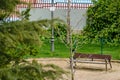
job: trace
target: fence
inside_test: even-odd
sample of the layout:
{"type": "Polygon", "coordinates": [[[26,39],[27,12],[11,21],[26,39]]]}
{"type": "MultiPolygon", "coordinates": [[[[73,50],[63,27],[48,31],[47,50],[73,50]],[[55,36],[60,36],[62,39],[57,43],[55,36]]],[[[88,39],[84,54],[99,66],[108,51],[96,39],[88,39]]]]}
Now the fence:
{"type": "MultiPolygon", "coordinates": [[[[52,0],[22,0],[22,1],[30,3],[29,2],[31,3],[31,7],[34,8],[48,8],[52,6],[52,0]]],[[[75,8],[79,9],[83,8],[87,8],[92,5],[92,4],[91,0],[71,0],[71,9],[77,9],[75,8]]],[[[53,4],[55,5],[53,6],[57,8],[55,9],[67,9],[68,7],[68,0],[54,0],[53,4]]],[[[25,4],[21,4],[23,5],[18,5],[18,8],[27,8],[27,5],[25,4]]]]}

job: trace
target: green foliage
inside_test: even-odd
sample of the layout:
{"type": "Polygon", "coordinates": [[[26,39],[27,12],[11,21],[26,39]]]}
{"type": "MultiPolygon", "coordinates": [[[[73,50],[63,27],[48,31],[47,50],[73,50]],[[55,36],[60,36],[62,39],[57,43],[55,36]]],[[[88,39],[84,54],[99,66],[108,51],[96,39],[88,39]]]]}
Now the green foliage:
{"type": "Polygon", "coordinates": [[[64,74],[68,75],[66,74],[68,73],[61,68],[55,65],[51,64],[44,65],[36,62],[37,61],[33,60],[32,63],[26,62],[22,62],[21,64],[12,66],[11,67],[3,68],[0,69],[0,80],[57,80],[61,79],[63,80],[65,79],[61,76],[64,74]]]}
{"type": "Polygon", "coordinates": [[[9,11],[13,11],[11,10],[15,9],[16,5],[22,2],[19,1],[21,0],[0,0],[0,9],[3,9],[9,11]],[[8,5],[8,3],[9,3],[9,4],[8,5]]]}
{"type": "Polygon", "coordinates": [[[22,20],[29,20],[30,14],[29,14],[31,7],[31,3],[27,3],[23,1],[19,0],[0,0],[0,21],[2,21],[6,22],[6,18],[10,17],[10,16],[15,14],[16,15],[18,16],[18,14],[21,19],[22,20]],[[22,5],[20,4],[24,4],[28,5],[28,8],[20,13],[20,12],[16,10],[17,5],[22,5]],[[8,3],[9,3],[9,4],[8,5],[8,3]]]}
{"type": "Polygon", "coordinates": [[[9,63],[12,61],[16,61],[18,63],[20,59],[22,59],[24,55],[34,55],[39,52],[39,50],[42,44],[42,42],[40,38],[42,36],[47,34],[45,29],[42,27],[44,24],[42,24],[42,21],[34,22],[21,21],[19,22],[4,23],[3,25],[0,25],[0,52],[1,52],[0,57],[1,62],[0,64],[9,63]],[[1,59],[6,58],[5,61],[5,62],[1,59]]]}
{"type": "Polygon", "coordinates": [[[60,39],[62,42],[66,43],[66,38],[67,32],[67,28],[65,23],[57,22],[55,25],[55,29],[54,27],[55,31],[55,37],[60,39]]]}
{"type": "Polygon", "coordinates": [[[15,8],[17,5],[23,3],[19,0],[0,0],[0,20],[4,20],[2,19],[6,18],[12,13],[16,12],[15,9],[15,8]]]}
{"type": "MultiPolygon", "coordinates": [[[[1,56],[0,61],[1,59],[1,64],[7,63],[5,65],[9,63],[12,61],[15,61],[15,63],[19,63],[20,62],[24,55],[37,55],[35,54],[40,53],[40,50],[39,50],[44,40],[49,38],[51,37],[50,35],[50,31],[49,33],[48,29],[51,23],[51,20],[44,20],[29,22],[26,20],[22,20],[24,21],[18,21],[14,22],[4,23],[1,25],[0,26],[0,46],[1,44],[0,48],[1,56]],[[7,58],[4,60],[7,62],[2,61],[3,58],[7,58]]],[[[57,20],[59,21],[61,20],[56,19],[55,21],[57,22],[57,20]]],[[[4,66],[4,65],[1,65],[1,67],[4,66]]]]}
{"type": "Polygon", "coordinates": [[[87,20],[87,24],[84,30],[84,34],[88,40],[98,42],[99,40],[99,38],[104,38],[106,43],[112,45],[116,45],[120,44],[120,1],[118,0],[93,0],[93,7],[92,5],[89,9],[88,7],[87,16],[88,16],[87,20]]]}
{"type": "MultiPolygon", "coordinates": [[[[54,31],[54,38],[57,39],[61,40],[62,44],[63,43],[68,47],[69,47],[69,43],[68,45],[66,40],[67,38],[67,25],[63,20],[59,19],[53,19],[53,23],[54,31]]],[[[52,24],[51,20],[49,24],[50,26],[50,28],[49,26],[47,30],[49,31],[50,34],[51,32],[51,22],[52,24]]],[[[51,35],[48,37],[51,38],[51,35]]]]}
{"type": "Polygon", "coordinates": [[[78,49],[79,48],[83,46],[85,44],[87,44],[87,42],[85,38],[82,34],[73,34],[72,37],[73,44],[72,42],[73,45],[72,46],[73,51],[77,51],[78,49]]]}
{"type": "Polygon", "coordinates": [[[29,2],[27,9],[26,10],[21,12],[21,13],[22,20],[29,20],[30,15],[31,17],[30,12],[31,8],[31,4],[29,2]]]}
{"type": "Polygon", "coordinates": [[[0,79],[3,80],[47,80],[58,80],[60,79],[65,80],[62,78],[62,74],[66,73],[62,69],[57,66],[53,65],[47,65],[37,64],[36,62],[28,63],[24,63],[23,60],[23,56],[26,55],[35,55],[40,52],[39,51],[39,50],[42,44],[42,41],[40,40],[44,40],[43,37],[48,38],[50,37],[49,33],[47,30],[51,22],[50,20],[44,20],[31,22],[27,22],[25,19],[25,21],[21,21],[6,23],[2,23],[4,24],[0,25],[0,45],[3,45],[1,46],[0,47],[0,79]]]}

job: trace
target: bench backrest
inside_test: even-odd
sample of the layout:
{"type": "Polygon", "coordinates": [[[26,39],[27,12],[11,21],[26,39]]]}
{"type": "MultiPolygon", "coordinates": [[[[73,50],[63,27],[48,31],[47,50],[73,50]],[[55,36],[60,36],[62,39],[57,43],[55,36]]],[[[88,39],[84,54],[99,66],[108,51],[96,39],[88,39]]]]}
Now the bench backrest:
{"type": "Polygon", "coordinates": [[[88,54],[78,53],[74,53],[73,59],[74,57],[74,59],[79,58],[86,58],[99,59],[106,59],[110,61],[111,59],[111,55],[107,55],[95,54],[88,54]]]}

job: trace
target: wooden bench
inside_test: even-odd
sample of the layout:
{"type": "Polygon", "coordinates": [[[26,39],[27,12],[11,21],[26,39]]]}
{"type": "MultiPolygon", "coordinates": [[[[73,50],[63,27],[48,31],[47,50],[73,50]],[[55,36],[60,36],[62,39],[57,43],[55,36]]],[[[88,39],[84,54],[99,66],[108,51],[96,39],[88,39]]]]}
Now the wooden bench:
{"type": "MultiPolygon", "coordinates": [[[[111,65],[110,66],[110,68],[112,68],[111,61],[111,56],[109,55],[93,54],[88,54],[78,53],[74,53],[73,57],[73,61],[76,67],[76,62],[83,63],[87,63],[100,64],[105,64],[106,72],[107,70],[107,64],[111,65]]],[[[71,63],[71,58],[70,61],[71,63]]]]}

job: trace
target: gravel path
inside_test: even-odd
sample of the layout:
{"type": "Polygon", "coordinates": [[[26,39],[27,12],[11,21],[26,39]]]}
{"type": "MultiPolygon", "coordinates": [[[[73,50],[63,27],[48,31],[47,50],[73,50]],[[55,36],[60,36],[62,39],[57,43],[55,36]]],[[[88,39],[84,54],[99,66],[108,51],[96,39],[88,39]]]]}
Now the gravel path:
{"type": "MultiPolygon", "coordinates": [[[[108,68],[110,69],[106,72],[105,69],[105,65],[101,64],[94,64],[82,63],[78,63],[76,68],[75,71],[75,77],[74,75],[75,80],[120,80],[120,63],[114,63],[116,62],[112,63],[113,68],[111,70],[108,64],[108,68]]],[[[68,71],[70,71],[69,63],[69,59],[65,58],[42,58],[38,59],[35,59],[39,61],[38,62],[45,64],[54,64],[59,66],[64,69],[68,71]]],[[[68,80],[72,80],[70,79],[70,75],[69,73],[69,78],[66,79],[68,80]]],[[[30,58],[29,60],[31,60],[30,58]]]]}

